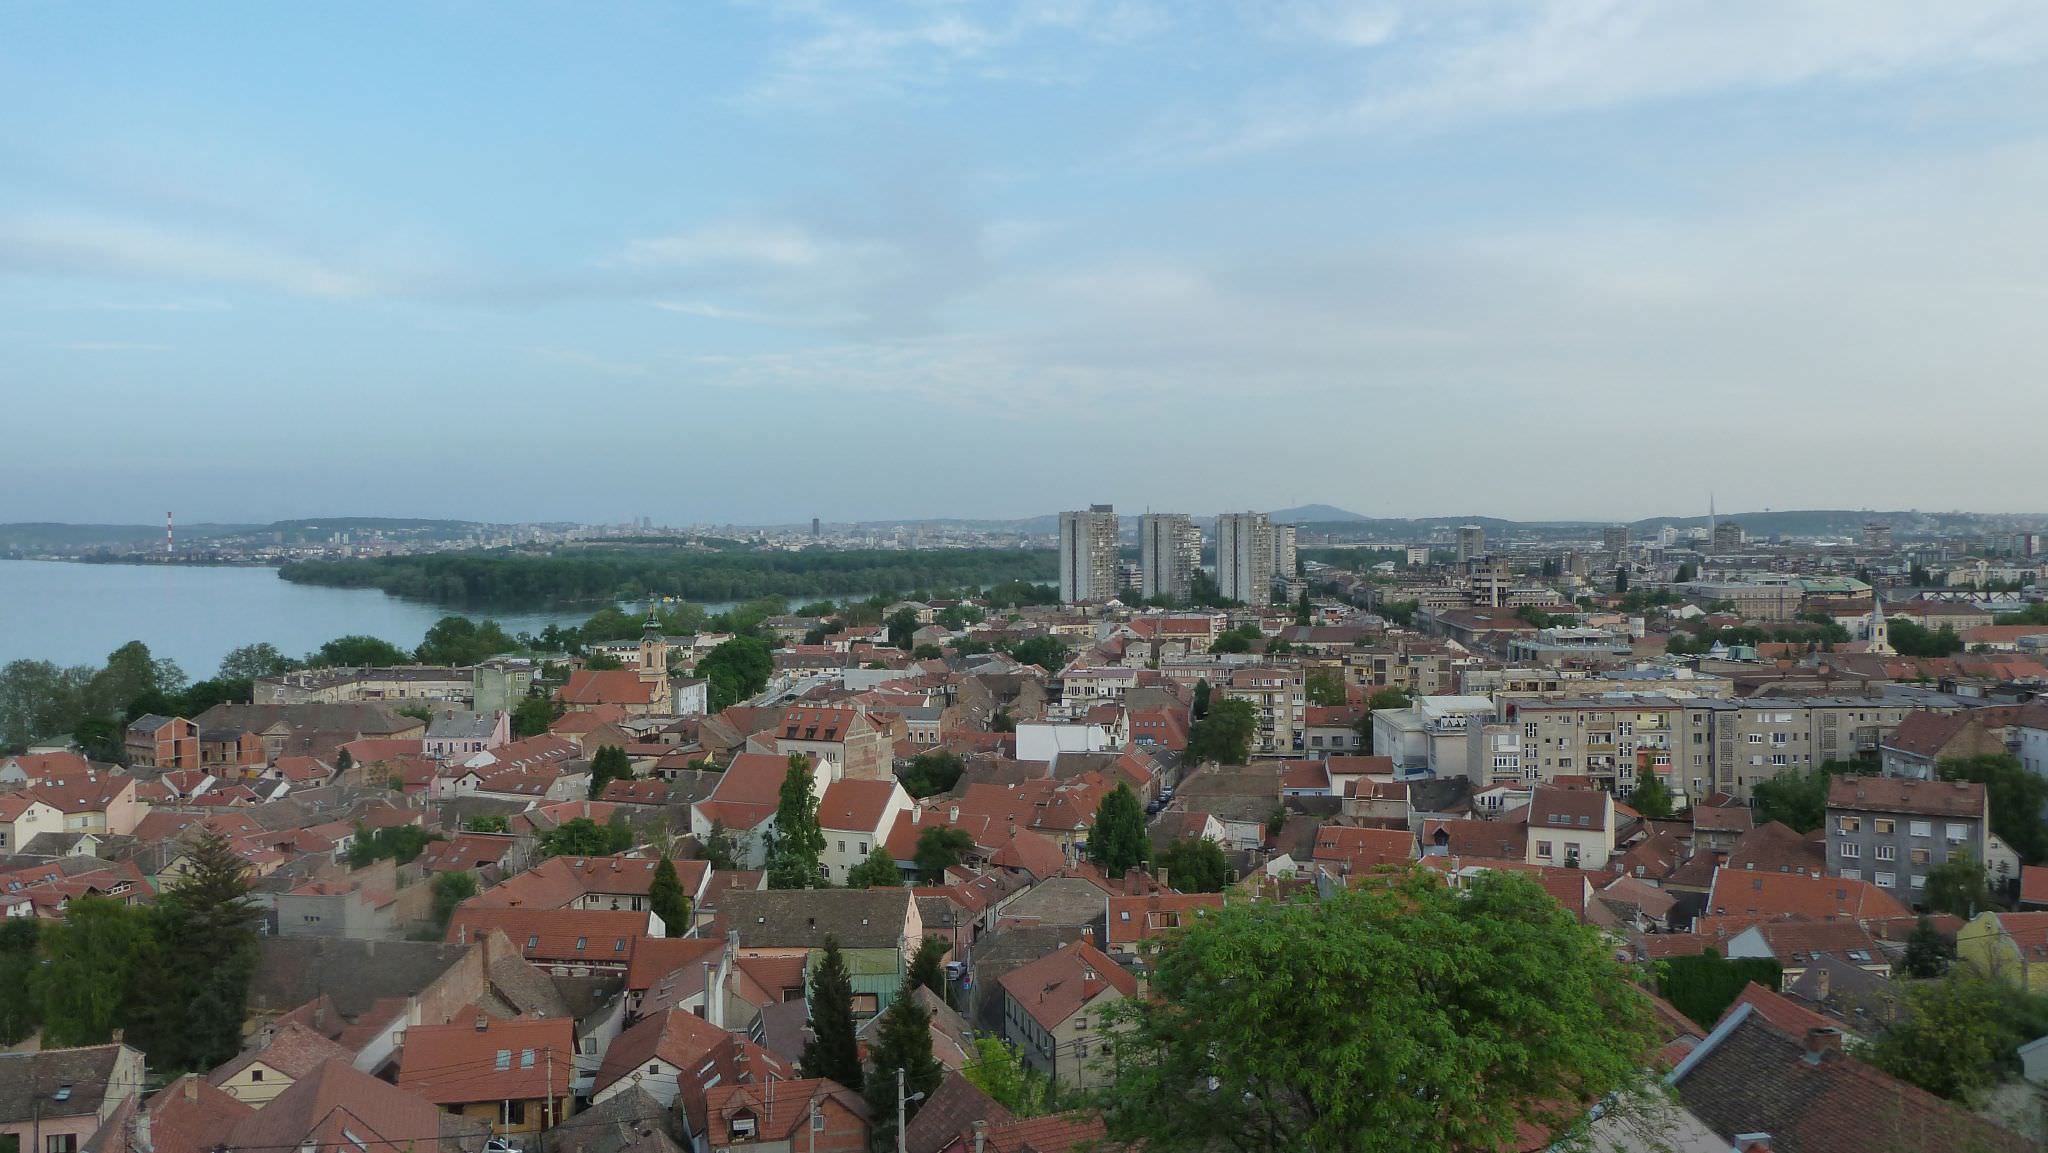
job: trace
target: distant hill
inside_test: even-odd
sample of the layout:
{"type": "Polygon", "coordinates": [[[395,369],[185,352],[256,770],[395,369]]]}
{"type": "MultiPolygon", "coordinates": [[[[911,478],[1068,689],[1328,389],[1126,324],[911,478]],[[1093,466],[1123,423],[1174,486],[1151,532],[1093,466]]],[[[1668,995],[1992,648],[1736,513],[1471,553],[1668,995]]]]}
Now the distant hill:
{"type": "Polygon", "coordinates": [[[1360,514],[1325,504],[1314,503],[1273,511],[1268,514],[1269,520],[1275,523],[1296,524],[1325,524],[1366,522],[1371,519],[1360,514]]]}

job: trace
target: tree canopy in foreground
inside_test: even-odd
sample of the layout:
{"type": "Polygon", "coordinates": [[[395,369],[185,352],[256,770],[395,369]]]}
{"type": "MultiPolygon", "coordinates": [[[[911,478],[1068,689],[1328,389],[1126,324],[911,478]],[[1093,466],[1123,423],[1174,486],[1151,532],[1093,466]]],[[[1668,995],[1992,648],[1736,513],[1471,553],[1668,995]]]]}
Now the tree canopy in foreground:
{"type": "Polygon", "coordinates": [[[1233,903],[1201,920],[1158,958],[1150,997],[1126,999],[1113,1009],[1104,1059],[1118,1079],[1103,1097],[1110,1138],[1158,1152],[1228,1148],[1243,1152],[1509,1148],[1523,1123],[1560,1135],[1584,1117],[1589,1102],[1638,1083],[1652,1037],[1647,1003],[1588,929],[1526,876],[1488,873],[1460,892],[1419,870],[1360,879],[1355,888],[1324,901],[1233,903]]]}

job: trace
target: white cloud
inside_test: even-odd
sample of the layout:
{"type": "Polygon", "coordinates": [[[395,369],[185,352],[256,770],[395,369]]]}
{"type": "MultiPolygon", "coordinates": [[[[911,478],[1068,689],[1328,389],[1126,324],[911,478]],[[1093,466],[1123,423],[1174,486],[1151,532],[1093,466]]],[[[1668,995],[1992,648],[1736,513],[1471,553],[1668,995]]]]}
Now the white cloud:
{"type": "Polygon", "coordinates": [[[124,220],[48,215],[0,219],[0,273],[125,277],[250,285],[321,297],[351,297],[368,294],[374,286],[365,277],[310,258],[251,245],[242,241],[124,220]]]}
{"type": "Polygon", "coordinates": [[[1537,4],[1484,0],[1305,0],[1262,7],[1260,17],[1267,30],[1358,50],[1343,78],[1308,96],[1295,87],[1246,94],[1243,111],[1224,130],[1223,151],[1258,149],[1343,132],[1434,129],[1480,119],[1533,117],[1614,108],[1644,102],[1825,83],[1862,84],[1963,68],[2025,64],[2048,56],[2048,6],[2029,0],[1744,0],[1542,0],[1537,4]]]}

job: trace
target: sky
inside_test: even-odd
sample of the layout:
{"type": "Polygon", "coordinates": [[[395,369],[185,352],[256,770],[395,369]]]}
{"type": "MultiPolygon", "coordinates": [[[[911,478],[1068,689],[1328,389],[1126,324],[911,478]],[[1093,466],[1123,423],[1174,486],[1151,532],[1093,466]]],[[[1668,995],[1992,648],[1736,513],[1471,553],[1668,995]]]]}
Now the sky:
{"type": "Polygon", "coordinates": [[[2041,431],[2048,419],[2048,10],[2039,0],[1015,0],[679,0],[675,3],[63,4],[15,0],[0,8],[0,521],[197,522],[344,515],[695,523],[1033,515],[1094,502],[1195,513],[1325,502],[1370,515],[1619,519],[1772,506],[2038,511],[2041,431]]]}

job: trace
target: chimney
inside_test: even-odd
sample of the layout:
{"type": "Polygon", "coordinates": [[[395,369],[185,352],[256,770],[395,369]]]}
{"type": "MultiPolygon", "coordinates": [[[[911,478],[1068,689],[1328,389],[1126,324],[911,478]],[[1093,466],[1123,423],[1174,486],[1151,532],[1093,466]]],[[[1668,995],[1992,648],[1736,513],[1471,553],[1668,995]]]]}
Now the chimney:
{"type": "Polygon", "coordinates": [[[1830,970],[1824,965],[1817,965],[1814,970],[1816,977],[1817,992],[1819,997],[1824,1000],[1829,994],[1830,986],[1830,970]]]}
{"type": "Polygon", "coordinates": [[[486,1014],[480,1013],[476,1016],[474,1023],[475,1032],[486,1032],[489,1024],[489,1018],[486,1014]]]}
{"type": "Polygon", "coordinates": [[[972,1153],[984,1153],[984,1149],[988,1124],[986,1120],[975,1120],[972,1124],[972,1153]]]}
{"type": "Polygon", "coordinates": [[[1157,884],[1160,889],[1165,890],[1171,888],[1170,884],[1169,869],[1163,866],[1157,870],[1156,874],[1157,884]]]}
{"type": "Polygon", "coordinates": [[[110,1041],[114,1044],[122,1044],[124,1041],[125,1029],[117,1027],[111,1030],[110,1041]]]}
{"type": "Polygon", "coordinates": [[[1082,940],[1092,945],[1095,938],[1093,924],[1081,926],[1081,932],[1082,940]]]}
{"type": "Polygon", "coordinates": [[[1841,1052],[1843,1035],[1840,1030],[1829,1027],[1817,1027],[1807,1030],[1805,1037],[1805,1061],[1810,1065],[1820,1065],[1829,1053],[1839,1054],[1841,1052]]]}
{"type": "Polygon", "coordinates": [[[198,1079],[197,1074],[191,1074],[181,1079],[183,1097],[189,1103],[196,1103],[199,1095],[197,1087],[198,1079]]]}

